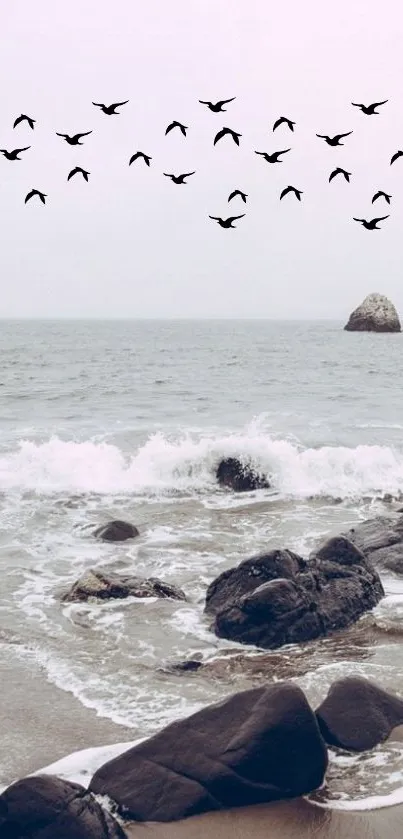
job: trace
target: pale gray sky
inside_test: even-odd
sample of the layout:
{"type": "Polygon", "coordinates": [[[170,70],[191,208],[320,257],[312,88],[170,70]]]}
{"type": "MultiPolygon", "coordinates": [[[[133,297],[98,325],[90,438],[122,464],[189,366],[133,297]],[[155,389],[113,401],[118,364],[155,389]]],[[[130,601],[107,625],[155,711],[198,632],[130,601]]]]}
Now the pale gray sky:
{"type": "Polygon", "coordinates": [[[369,291],[387,293],[403,314],[403,159],[390,167],[390,155],[403,145],[402,51],[403,17],[397,0],[340,0],[332,4],[317,0],[295,0],[274,4],[261,0],[148,0],[142,3],[131,0],[21,0],[3,7],[0,60],[2,91],[0,147],[9,149],[33,144],[20,163],[0,159],[1,273],[0,317],[345,317],[369,291]],[[378,188],[393,194],[391,214],[380,232],[368,232],[350,219],[388,214],[382,200],[371,206],[371,197],[378,188]],[[248,192],[247,214],[235,230],[223,230],[207,216],[243,213],[243,204],[226,200],[233,187],[248,192]],[[213,148],[213,135],[225,124],[243,133],[239,150],[228,138],[213,148]],[[107,103],[130,98],[119,117],[108,117],[92,106],[92,100],[107,103]],[[341,149],[328,148],[314,133],[337,133],[354,130],[341,149]],[[349,102],[370,102],[389,98],[379,116],[366,117],[349,102]],[[266,164],[253,150],[273,151],[291,146],[292,150],[278,166],[266,164]],[[197,99],[215,100],[237,96],[226,114],[212,114],[197,99]],[[93,129],[83,147],[70,148],[54,131],[73,133],[93,129]],[[186,186],[174,186],[161,172],[193,171],[197,173],[186,186]],[[279,191],[290,183],[305,191],[301,206],[291,196],[279,203],[279,191]],[[190,126],[186,141],[176,132],[164,137],[165,126],[174,118],[190,126]],[[271,134],[272,123],[281,114],[298,122],[293,136],[284,127],[271,134]],[[77,164],[91,170],[90,184],[77,178],[67,184],[67,172],[77,164]],[[329,172],[339,164],[353,173],[351,186],[339,178],[328,185],[329,172]],[[128,167],[129,156],[139,148],[154,157],[149,171],[141,162],[128,167]],[[23,111],[38,120],[34,132],[24,125],[12,130],[13,121],[23,111]],[[23,198],[33,186],[49,194],[47,206],[23,198]]]}

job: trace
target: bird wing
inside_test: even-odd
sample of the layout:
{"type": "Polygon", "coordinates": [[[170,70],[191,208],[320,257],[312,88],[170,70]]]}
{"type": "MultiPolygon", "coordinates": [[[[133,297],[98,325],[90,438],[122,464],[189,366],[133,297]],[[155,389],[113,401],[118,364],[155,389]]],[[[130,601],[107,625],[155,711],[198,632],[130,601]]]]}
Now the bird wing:
{"type": "Polygon", "coordinates": [[[245,215],[246,214],[242,214],[237,216],[227,218],[226,221],[231,223],[236,220],[243,218],[245,215]]]}
{"type": "Polygon", "coordinates": [[[166,135],[175,127],[175,123],[171,123],[171,125],[170,123],[166,129],[165,134],[166,135]]]}
{"type": "Polygon", "coordinates": [[[181,177],[185,178],[190,176],[196,173],[195,172],[194,170],[193,172],[187,173],[182,175],[181,177]]]}
{"type": "Polygon", "coordinates": [[[266,156],[267,153],[265,152],[255,151],[255,153],[259,155],[266,156]]]}
{"type": "Polygon", "coordinates": [[[374,195],[371,202],[373,204],[380,196],[381,198],[382,193],[380,191],[375,194],[374,195]]]}
{"type": "Polygon", "coordinates": [[[130,101],[128,100],[124,100],[126,101],[114,103],[111,105],[109,107],[114,109],[118,107],[128,103],[130,101]]]}
{"type": "Polygon", "coordinates": [[[376,218],[371,220],[371,222],[376,224],[377,223],[388,218],[389,216],[388,214],[387,216],[376,218]]]}
{"type": "Polygon", "coordinates": [[[327,135],[322,135],[316,134],[316,135],[318,138],[329,139],[327,135]]]}
{"type": "Polygon", "coordinates": [[[172,178],[175,176],[172,174],[167,173],[163,173],[165,177],[166,176],[172,178]]]}
{"type": "Polygon", "coordinates": [[[26,203],[32,198],[35,193],[34,190],[32,190],[26,195],[24,203],[26,203]]]}
{"type": "Polygon", "coordinates": [[[280,195],[280,199],[281,201],[283,197],[290,192],[290,188],[288,187],[283,189],[280,195]]]}
{"type": "Polygon", "coordinates": [[[197,100],[202,104],[206,104],[207,106],[212,104],[211,102],[203,100],[197,100]]]}
{"type": "Polygon", "coordinates": [[[82,137],[87,136],[92,133],[92,129],[91,131],[85,132],[80,133],[75,135],[77,138],[81,138],[82,137]]]}
{"type": "Polygon", "coordinates": [[[39,197],[43,204],[45,204],[45,199],[46,195],[42,193],[38,192],[39,197]]]}
{"type": "Polygon", "coordinates": [[[354,132],[352,131],[349,132],[337,135],[336,134],[334,139],[340,139],[348,136],[354,132]]]}
{"type": "Polygon", "coordinates": [[[105,107],[105,104],[104,103],[100,103],[92,102],[93,105],[98,107],[102,107],[101,108],[105,107]]]}
{"type": "Polygon", "coordinates": [[[391,164],[401,156],[403,155],[403,152],[399,150],[392,156],[391,160],[391,164]]]}
{"type": "Polygon", "coordinates": [[[70,171],[68,176],[67,180],[69,180],[79,171],[78,167],[75,167],[74,169],[70,171]]]}
{"type": "Polygon", "coordinates": [[[225,104],[227,104],[235,100],[236,98],[237,97],[233,97],[225,100],[221,100],[215,104],[221,106],[225,104]]]}
{"type": "Polygon", "coordinates": [[[20,123],[24,120],[25,117],[22,115],[15,120],[15,121],[13,125],[13,129],[14,128],[20,123]]]}
{"type": "Polygon", "coordinates": [[[364,223],[365,219],[361,219],[353,217],[353,220],[358,221],[356,222],[364,223]]]}
{"type": "Polygon", "coordinates": [[[218,217],[214,217],[210,215],[209,214],[209,218],[213,220],[221,221],[222,219],[218,217]]]}
{"type": "Polygon", "coordinates": [[[64,134],[57,132],[55,132],[57,136],[59,136],[65,138],[69,135],[66,134],[64,134]]]}
{"type": "Polygon", "coordinates": [[[338,172],[338,170],[333,170],[330,175],[329,178],[329,184],[333,178],[337,176],[338,172]]]}
{"type": "Polygon", "coordinates": [[[214,141],[214,145],[222,138],[228,133],[227,129],[223,128],[216,134],[214,141]]]}
{"type": "Polygon", "coordinates": [[[229,196],[228,198],[228,202],[230,202],[239,192],[238,190],[234,190],[229,196]]]}
{"type": "Polygon", "coordinates": [[[19,148],[21,149],[14,149],[15,153],[19,154],[19,153],[29,149],[30,147],[31,149],[30,145],[29,147],[19,148]]]}
{"type": "Polygon", "coordinates": [[[137,159],[141,155],[139,154],[141,153],[137,152],[131,156],[129,163],[129,165],[137,159]]]}
{"type": "Polygon", "coordinates": [[[375,108],[387,103],[389,101],[387,100],[382,100],[384,101],[373,103],[372,103],[371,107],[375,108]]]}
{"type": "Polygon", "coordinates": [[[351,104],[356,107],[362,108],[365,107],[362,103],[354,103],[352,102],[351,104]]]}
{"type": "Polygon", "coordinates": [[[290,151],[292,149],[288,148],[290,149],[283,150],[276,152],[277,155],[286,153],[290,151]]]}

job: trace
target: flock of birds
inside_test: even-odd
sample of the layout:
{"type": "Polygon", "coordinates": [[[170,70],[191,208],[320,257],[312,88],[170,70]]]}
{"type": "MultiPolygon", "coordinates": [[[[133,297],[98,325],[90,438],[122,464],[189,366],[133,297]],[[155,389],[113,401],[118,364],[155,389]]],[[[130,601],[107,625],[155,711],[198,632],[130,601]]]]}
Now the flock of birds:
{"type": "MultiPolygon", "coordinates": [[[[214,146],[225,137],[229,137],[239,147],[242,134],[228,127],[222,127],[214,137],[214,146]]],[[[283,163],[282,156],[290,152],[291,147],[270,153],[262,151],[254,151],[269,164],[283,163]]],[[[71,146],[83,145],[82,139],[93,133],[92,130],[71,135],[59,132],[55,133],[71,146]]],[[[129,100],[108,104],[93,102],[94,106],[99,108],[108,116],[119,115],[118,109],[128,104],[129,100]]],[[[214,102],[203,100],[198,101],[214,113],[226,112],[224,106],[234,101],[235,97],[214,102]]],[[[368,117],[380,113],[377,109],[389,101],[384,100],[367,105],[360,103],[350,103],[359,109],[368,117]]],[[[350,131],[332,136],[316,134],[318,138],[323,139],[330,147],[346,145],[340,141],[354,132],[350,131]]],[[[244,217],[246,213],[225,218],[214,216],[208,216],[226,230],[234,227],[234,222],[244,217]]],[[[353,218],[369,231],[379,229],[378,223],[387,219],[389,215],[370,219],[353,218]]],[[[0,151],[8,161],[21,160],[20,154],[29,150],[31,146],[10,150],[0,149],[0,151]]],[[[182,174],[162,173],[177,185],[186,184],[188,178],[195,174],[195,171],[182,174]]],[[[273,124],[273,132],[283,125],[287,127],[290,132],[294,132],[295,121],[281,115],[273,124]]],[[[129,166],[140,159],[149,167],[153,157],[141,151],[137,151],[130,157],[129,166]]],[[[165,135],[177,129],[186,138],[188,127],[175,119],[166,128],[165,135]]],[[[280,201],[291,193],[300,202],[303,191],[289,184],[280,194],[280,201]]],[[[69,173],[67,179],[69,181],[78,174],[88,183],[90,172],[77,165],[69,173]]],[[[340,167],[336,167],[329,176],[329,182],[340,175],[350,184],[351,173],[340,167]]],[[[31,189],[25,197],[25,204],[36,196],[45,205],[47,194],[37,189],[31,189]]],[[[24,121],[34,131],[36,119],[22,113],[13,124],[14,129],[24,121]]],[[[240,189],[234,189],[228,197],[228,203],[238,196],[245,205],[249,196],[240,189]]],[[[389,206],[392,196],[382,190],[377,190],[372,199],[372,204],[382,198],[389,206]]],[[[391,158],[390,165],[394,164],[403,154],[403,150],[398,150],[391,158]]]]}

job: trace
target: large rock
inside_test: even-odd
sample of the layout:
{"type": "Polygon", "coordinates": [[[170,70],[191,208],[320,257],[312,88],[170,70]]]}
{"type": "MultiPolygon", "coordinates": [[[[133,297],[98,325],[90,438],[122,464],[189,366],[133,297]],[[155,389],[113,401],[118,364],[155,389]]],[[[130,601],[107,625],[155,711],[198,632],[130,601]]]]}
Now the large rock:
{"type": "Polygon", "coordinates": [[[250,465],[242,463],[239,459],[233,457],[229,457],[220,461],[216,470],[216,478],[220,486],[232,489],[237,492],[242,492],[271,487],[268,479],[254,470],[250,465]]]}
{"type": "Polygon", "coordinates": [[[186,719],[175,722],[151,738],[102,766],[93,777],[89,788],[95,793],[109,796],[125,816],[140,821],[170,821],[209,811],[242,806],[302,795],[317,788],[322,784],[327,765],[327,751],[314,714],[301,690],[292,683],[281,683],[235,694],[223,702],[207,707],[186,719]]]}
{"type": "Polygon", "coordinates": [[[279,550],[256,556],[244,561],[238,566],[222,573],[207,589],[205,611],[214,617],[212,628],[218,636],[264,648],[274,649],[284,644],[308,641],[325,635],[354,623],[362,614],[375,606],[384,594],[380,578],[371,564],[360,550],[344,537],[337,537],[327,541],[308,562],[290,551],[279,550]]]}
{"type": "Polygon", "coordinates": [[[106,810],[99,805],[92,794],[77,784],[65,781],[53,776],[45,775],[25,778],[10,786],[0,797],[0,839],[125,839],[125,834],[119,825],[106,810]]]}
{"type": "Polygon", "coordinates": [[[403,701],[397,697],[392,695],[365,679],[357,677],[349,677],[337,681],[333,683],[326,698],[316,711],[317,717],[322,734],[328,744],[352,751],[362,751],[371,749],[387,739],[394,728],[403,723],[403,701]]]}
{"type": "Polygon", "coordinates": [[[403,514],[391,514],[375,517],[357,525],[348,531],[345,536],[359,548],[375,567],[403,574],[403,514]]]}
{"type": "Polygon", "coordinates": [[[384,295],[374,293],[368,295],[361,304],[352,312],[344,329],[348,331],[392,332],[401,332],[401,327],[399,317],[397,312],[391,301],[384,295]]]}
{"type": "Polygon", "coordinates": [[[141,598],[149,598],[153,597],[164,598],[170,598],[178,600],[186,600],[186,594],[177,587],[166,583],[156,578],[145,579],[124,575],[108,574],[96,569],[89,569],[75,582],[70,590],[63,596],[63,600],[69,602],[86,601],[91,598],[104,599],[122,599],[131,596],[141,598]]]}
{"type": "Polygon", "coordinates": [[[138,529],[133,525],[124,521],[118,520],[114,520],[97,528],[94,532],[94,536],[106,541],[116,542],[117,541],[124,541],[128,539],[137,537],[139,533],[138,529]]]}

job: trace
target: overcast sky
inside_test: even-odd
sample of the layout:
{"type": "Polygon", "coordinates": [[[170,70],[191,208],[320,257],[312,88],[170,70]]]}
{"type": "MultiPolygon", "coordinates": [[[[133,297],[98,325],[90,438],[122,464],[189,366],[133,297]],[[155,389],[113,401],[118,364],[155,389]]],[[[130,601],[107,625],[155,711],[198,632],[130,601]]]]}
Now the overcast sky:
{"type": "Polygon", "coordinates": [[[275,4],[262,0],[149,0],[140,3],[133,0],[20,0],[2,8],[0,67],[2,90],[0,147],[8,149],[30,145],[21,162],[9,162],[0,155],[1,277],[0,317],[194,317],[345,318],[369,291],[388,294],[403,315],[403,158],[390,167],[391,154],[403,145],[402,48],[403,18],[396,0],[339,0],[334,5],[318,0],[293,0],[275,4]],[[371,206],[371,197],[378,188],[393,194],[390,216],[379,231],[367,232],[351,216],[371,218],[389,212],[382,200],[371,206]],[[226,203],[234,187],[249,193],[246,214],[235,230],[223,230],[207,215],[234,215],[245,211],[239,199],[226,203]],[[225,115],[210,113],[197,99],[219,99],[237,96],[225,115]],[[367,117],[349,103],[389,99],[379,116],[367,117]],[[227,138],[213,148],[213,136],[224,124],[242,133],[240,149],[227,138]],[[91,104],[92,100],[107,103],[129,99],[120,116],[107,117],[91,104]],[[334,134],[353,130],[342,149],[329,148],[315,133],[334,134]],[[268,165],[254,150],[271,151],[292,147],[282,164],[268,165]],[[55,132],[73,133],[94,130],[81,147],[69,147],[55,132]],[[186,186],[176,186],[161,173],[197,171],[186,186]],[[301,205],[290,195],[279,204],[279,191],[290,183],[304,191],[301,205]],[[187,140],[174,131],[165,138],[165,127],[174,118],[189,126],[187,140]],[[272,134],[273,121],[282,114],[297,122],[294,136],[283,126],[272,134]],[[329,172],[340,164],[353,174],[350,186],[342,178],[328,183],[329,172]],[[67,183],[67,172],[78,164],[92,172],[88,184],[78,177],[67,183]],[[138,149],[153,156],[150,170],[139,161],[128,168],[129,157],[138,149]],[[48,194],[46,207],[34,199],[25,206],[24,197],[33,186],[48,194]],[[34,132],[24,124],[12,130],[14,120],[22,111],[38,120],[34,132]]]}

